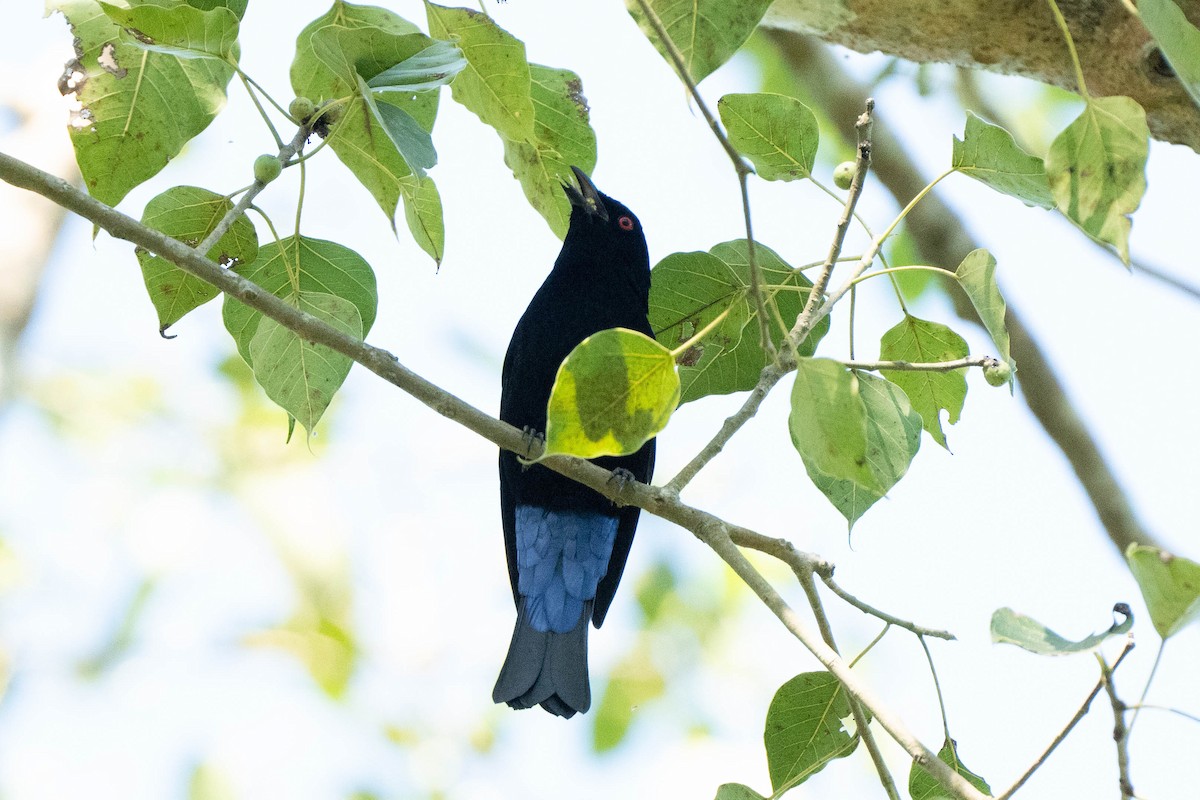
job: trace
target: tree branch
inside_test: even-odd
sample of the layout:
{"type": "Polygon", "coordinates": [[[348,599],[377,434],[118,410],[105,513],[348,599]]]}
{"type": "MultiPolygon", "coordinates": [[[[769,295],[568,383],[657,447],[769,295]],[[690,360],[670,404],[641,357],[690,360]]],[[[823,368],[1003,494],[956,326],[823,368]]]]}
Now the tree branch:
{"type": "MultiPolygon", "coordinates": [[[[1000,0],[851,0],[836,4],[799,0],[776,0],[763,23],[767,26],[806,34],[865,53],[879,51],[920,63],[942,63],[1027,77],[1074,91],[1078,88],[1074,68],[1052,14],[1044,6],[1000,0]]],[[[1162,66],[1161,55],[1144,26],[1119,3],[1108,0],[1075,0],[1062,6],[1091,92],[1097,96],[1122,95],[1133,97],[1146,111],[1149,128],[1154,137],[1200,150],[1200,113],[1177,78],[1162,66]]],[[[1176,0],[1194,25],[1200,21],[1200,0],[1176,0]]],[[[811,76],[806,81],[814,93],[824,91],[811,76]]]]}
{"type": "MultiPolygon", "coordinates": [[[[443,415],[507,450],[538,457],[543,446],[535,441],[531,450],[524,432],[485,413],[449,393],[403,366],[394,355],[339,331],[315,317],[293,307],[253,283],[211,261],[183,243],[154,230],[96,200],[62,180],[0,152],[0,180],[41,195],[101,227],[115,237],[126,240],[165,259],[309,340],[345,355],[443,415]]],[[[713,549],[760,598],[794,636],[841,682],[849,697],[862,704],[901,746],[948,791],[963,800],[986,800],[982,794],[938,758],[854,675],[845,661],[813,633],[739,549],[733,537],[752,533],[699,509],[683,504],[673,491],[632,481],[615,484],[611,472],[584,459],[558,455],[542,459],[540,463],[599,492],[613,501],[636,506],[688,530],[713,549]]]]}
{"type": "Polygon", "coordinates": [[[901,371],[949,372],[958,369],[973,367],[985,368],[991,366],[998,366],[1001,362],[996,358],[989,356],[974,356],[943,362],[873,361],[845,361],[841,362],[846,368],[868,371],[894,370],[901,371]]]}

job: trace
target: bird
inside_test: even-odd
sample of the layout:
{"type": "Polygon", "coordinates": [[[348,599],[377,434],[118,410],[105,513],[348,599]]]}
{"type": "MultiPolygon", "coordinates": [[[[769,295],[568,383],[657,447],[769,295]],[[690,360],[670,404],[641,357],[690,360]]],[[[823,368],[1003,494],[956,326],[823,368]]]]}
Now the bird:
{"type": "MultiPolygon", "coordinates": [[[[565,719],[590,709],[591,697],[587,659],[588,624],[600,628],[610,607],[630,550],[641,510],[634,506],[619,507],[596,491],[538,464],[524,465],[513,452],[502,450],[499,457],[501,509],[508,573],[518,614],[510,646],[493,692],[493,700],[519,710],[536,706],[565,719]]],[[[515,327],[503,364],[500,419],[535,436],[545,431],[547,404],[560,365],[575,346],[599,331],[620,327],[654,337],[648,321],[650,270],[646,240],[640,221],[625,205],[599,192],[583,169],[570,167],[578,186],[562,183],[572,209],[568,229],[556,263],[515,327]]],[[[595,458],[592,462],[613,471],[618,480],[651,481],[656,451],[653,438],[632,454],[595,458]]]]}

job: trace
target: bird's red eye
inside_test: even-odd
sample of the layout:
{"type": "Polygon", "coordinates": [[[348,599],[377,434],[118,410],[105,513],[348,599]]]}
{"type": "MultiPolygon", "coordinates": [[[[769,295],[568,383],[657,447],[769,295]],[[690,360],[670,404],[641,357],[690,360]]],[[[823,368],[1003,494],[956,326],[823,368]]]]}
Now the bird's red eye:
{"type": "Polygon", "coordinates": [[[631,217],[627,216],[623,216],[618,219],[618,224],[621,229],[627,231],[631,231],[634,227],[634,223],[631,217]]]}

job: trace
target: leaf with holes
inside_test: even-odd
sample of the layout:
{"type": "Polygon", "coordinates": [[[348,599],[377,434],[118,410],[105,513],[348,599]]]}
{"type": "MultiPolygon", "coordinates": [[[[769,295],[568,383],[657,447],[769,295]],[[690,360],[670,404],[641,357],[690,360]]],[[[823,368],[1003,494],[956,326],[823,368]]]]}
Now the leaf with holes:
{"type": "Polygon", "coordinates": [[[857,747],[859,738],[856,732],[846,727],[854,725],[848,696],[836,677],[826,672],[800,673],[778,689],[769,707],[765,724],[764,739],[772,788],[776,796],[808,779],[834,759],[847,756],[857,747]]]}
{"type": "Polygon", "coordinates": [[[1126,557],[1132,573],[1140,588],[1153,624],[1161,637],[1167,639],[1184,627],[1200,618],[1200,563],[1171,554],[1158,548],[1133,544],[1126,550],[1126,557]]]}
{"type": "Polygon", "coordinates": [[[754,164],[758,175],[763,179],[787,181],[810,177],[819,141],[818,123],[812,111],[794,98],[776,94],[757,93],[753,94],[727,94],[718,101],[719,114],[733,146],[754,164]]]}
{"type": "Polygon", "coordinates": [[[81,107],[72,112],[69,132],[86,188],[93,197],[109,205],[117,205],[130,190],[157,174],[191,139],[205,129],[225,105],[225,89],[234,72],[231,66],[213,58],[185,59],[142,50],[122,39],[119,26],[103,14],[93,0],[48,0],[46,10],[63,12],[75,37],[75,59],[69,62],[59,85],[64,94],[73,94],[81,107]]]}
{"type": "MultiPolygon", "coordinates": [[[[649,321],[659,342],[674,350],[725,313],[725,319],[680,358],[681,402],[688,402],[712,394],[724,394],[752,389],[769,360],[761,345],[757,309],[749,292],[750,276],[747,240],[741,239],[719,244],[705,252],[677,253],[667,256],[652,269],[649,321]]],[[[756,255],[763,281],[764,294],[790,329],[810,296],[811,282],[764,245],[756,243],[756,255]]],[[[811,355],[829,327],[829,318],[823,318],[800,346],[800,355],[811,355]]],[[[777,348],[784,336],[772,313],[769,330],[777,348]]]]}
{"type": "Polygon", "coordinates": [[[573,181],[570,167],[575,165],[590,175],[596,163],[596,138],[589,121],[589,111],[580,78],[569,70],[530,65],[534,114],[534,135],[528,140],[504,139],[504,160],[520,183],[530,205],[543,216],[557,236],[564,238],[569,224],[571,206],[562,189],[563,180],[573,181]]]}
{"type": "MultiPolygon", "coordinates": [[[[648,0],[648,4],[662,22],[667,34],[681,55],[688,73],[698,83],[731,58],[746,41],[762,19],[772,0],[742,0],[736,3],[725,0],[648,0]]],[[[639,26],[662,56],[671,63],[666,47],[662,43],[636,0],[627,0],[627,7],[639,26]]]]}
{"type": "Polygon", "coordinates": [[[664,428],[679,402],[679,381],[671,351],[639,332],[617,328],[598,332],[577,345],[560,366],[548,403],[545,455],[560,453],[588,458],[633,453],[664,428]]]}
{"type": "Polygon", "coordinates": [[[1007,130],[987,122],[968,111],[963,141],[953,137],[952,167],[961,173],[977,180],[1004,194],[1017,198],[1027,205],[1053,209],[1056,204],[1051,193],[1043,161],[1021,149],[1007,130]]]}
{"type": "MultiPolygon", "coordinates": [[[[152,199],[147,205],[141,219],[143,224],[193,247],[200,243],[232,208],[234,204],[227,198],[200,187],[178,185],[152,199]]],[[[189,312],[217,296],[220,292],[215,286],[188,273],[168,261],[137,247],[135,253],[141,267],[147,291],[158,315],[161,334],[189,312]]],[[[229,268],[244,271],[258,256],[258,242],[254,227],[243,214],[206,254],[209,258],[229,268]]]]}
{"type": "MultiPolygon", "coordinates": [[[[948,447],[939,415],[942,410],[948,410],[948,424],[955,424],[958,420],[965,401],[967,386],[964,368],[947,372],[892,370],[882,370],[883,376],[903,390],[922,419],[925,430],[943,447],[948,447]]],[[[945,325],[920,319],[906,314],[904,320],[885,333],[881,339],[880,359],[918,363],[933,363],[957,360],[969,356],[969,348],[965,340],[945,325]]]]}
{"type": "Polygon", "coordinates": [[[1129,263],[1128,238],[1131,227],[1130,214],[1137,209],[1146,190],[1145,166],[1148,154],[1149,133],[1144,109],[1129,97],[1113,96],[1090,99],[1082,113],[1052,142],[1046,161],[1046,168],[1053,196],[1060,211],[1092,238],[1113,245],[1124,262],[1129,263]]]}

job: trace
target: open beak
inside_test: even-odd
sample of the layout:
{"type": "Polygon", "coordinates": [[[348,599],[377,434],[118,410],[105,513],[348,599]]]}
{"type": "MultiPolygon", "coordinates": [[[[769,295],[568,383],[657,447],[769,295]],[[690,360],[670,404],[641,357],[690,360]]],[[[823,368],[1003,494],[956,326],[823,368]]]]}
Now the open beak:
{"type": "Polygon", "coordinates": [[[608,214],[600,194],[587,174],[581,169],[575,166],[570,167],[579,185],[578,189],[571,185],[564,183],[563,188],[572,206],[580,209],[590,216],[596,217],[604,222],[608,222],[608,214]]]}

